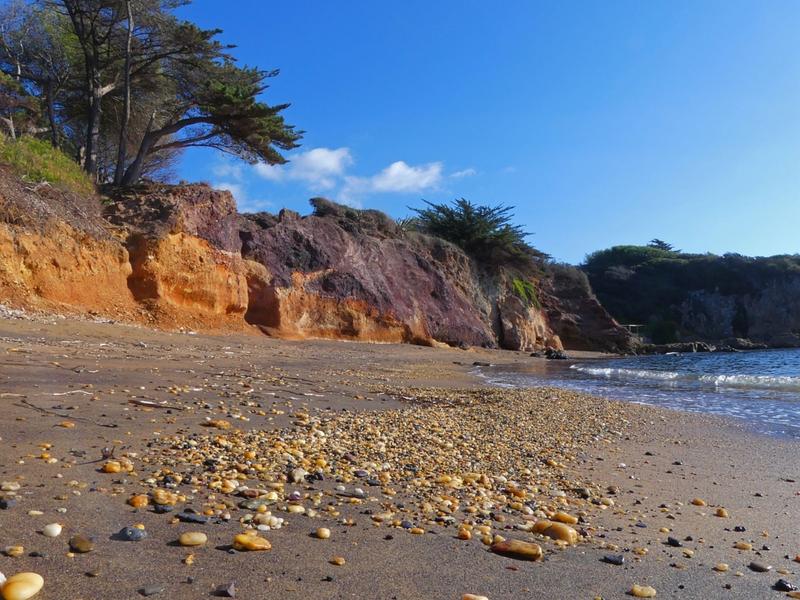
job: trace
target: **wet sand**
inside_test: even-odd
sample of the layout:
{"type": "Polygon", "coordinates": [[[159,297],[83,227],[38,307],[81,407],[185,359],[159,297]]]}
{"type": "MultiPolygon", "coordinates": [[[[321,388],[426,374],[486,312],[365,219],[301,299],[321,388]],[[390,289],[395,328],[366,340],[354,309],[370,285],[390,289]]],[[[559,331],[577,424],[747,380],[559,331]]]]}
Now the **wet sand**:
{"type": "Polygon", "coordinates": [[[320,341],[290,342],[255,336],[220,337],[159,332],[127,326],[66,320],[0,320],[0,482],[19,483],[14,507],[0,511],[0,547],[24,545],[22,557],[0,556],[0,573],[39,572],[46,580],[41,599],[138,598],[145,586],[164,587],[154,598],[213,598],[218,586],[235,582],[237,599],[283,598],[460,599],[465,592],[499,600],[515,598],[627,598],[633,584],[652,585],[660,598],[767,598],[787,596],[771,588],[779,578],[800,583],[794,558],[800,551],[800,464],[797,441],[757,436],[735,421],[600,400],[556,389],[507,396],[507,404],[470,373],[474,362],[506,363],[540,361],[519,353],[320,341]],[[216,444],[221,456],[236,454],[225,447],[246,433],[254,432],[271,466],[281,457],[266,454],[278,436],[289,444],[312,440],[315,431],[329,432],[335,464],[324,467],[325,481],[286,482],[283,470],[258,478],[243,469],[239,485],[264,486],[267,479],[280,485],[279,500],[268,508],[287,522],[280,529],[260,533],[273,545],[269,552],[239,552],[229,549],[233,537],[247,528],[238,521],[254,512],[237,507],[243,497],[209,488],[208,466],[167,464],[188,453],[176,450],[179,441],[216,444]],[[558,508],[579,518],[580,543],[565,547],[520,528],[537,516],[511,507],[508,471],[526,485],[525,505],[540,518],[558,508]],[[403,476],[399,453],[391,444],[406,439],[424,468],[446,463],[448,477],[489,465],[505,471],[484,488],[469,483],[449,490],[443,479],[403,476]],[[492,535],[540,543],[545,560],[527,563],[491,553],[476,531],[469,542],[456,538],[463,523],[489,526],[492,535]],[[150,494],[158,486],[185,496],[172,513],[160,514],[125,504],[133,494],[150,494]],[[420,507],[442,494],[453,496],[452,525],[420,507]],[[135,473],[101,473],[103,448],[113,448],[115,458],[131,460],[135,473]],[[358,427],[382,428],[374,411],[390,411],[383,420],[396,426],[380,433],[389,448],[377,450],[358,427]],[[208,524],[173,523],[176,514],[188,506],[211,513],[208,524]],[[94,537],[93,552],[70,556],[67,541],[74,533],[94,537]],[[111,539],[122,527],[143,524],[148,537],[138,543],[111,539]],[[174,544],[186,531],[205,531],[209,544],[192,550],[174,544]],[[392,472],[393,480],[370,486],[347,472],[365,464],[370,476],[392,472]],[[286,513],[291,491],[299,492],[306,514],[286,513]],[[510,439],[502,433],[530,423],[531,440],[510,439]],[[47,538],[38,532],[52,521],[65,526],[59,538],[47,538]],[[344,466],[336,437],[337,425],[353,455],[344,466]],[[484,492],[497,508],[467,513],[484,492]],[[186,478],[174,487],[165,488],[164,467],[186,478]],[[432,446],[433,421],[439,419],[444,443],[432,446]],[[309,535],[319,527],[330,528],[331,539],[319,540],[309,535]],[[393,522],[405,520],[425,531],[417,535],[393,522]],[[747,567],[753,560],[774,568],[760,574],[747,567]],[[622,566],[605,563],[604,555],[624,555],[622,566]],[[205,427],[209,419],[226,421],[231,428],[205,427]],[[420,440],[401,437],[416,425],[420,440]],[[329,563],[333,555],[347,559],[342,567],[329,563]],[[752,544],[753,550],[733,549],[741,540],[752,544]],[[718,562],[730,565],[727,573],[713,571],[718,562]],[[364,488],[365,498],[350,495],[356,487],[364,488]],[[681,547],[667,545],[667,537],[677,538],[681,547]],[[714,516],[723,505],[731,517],[714,516]],[[702,498],[708,506],[691,505],[693,498],[702,498]],[[375,516],[392,513],[378,525],[375,516]]]}

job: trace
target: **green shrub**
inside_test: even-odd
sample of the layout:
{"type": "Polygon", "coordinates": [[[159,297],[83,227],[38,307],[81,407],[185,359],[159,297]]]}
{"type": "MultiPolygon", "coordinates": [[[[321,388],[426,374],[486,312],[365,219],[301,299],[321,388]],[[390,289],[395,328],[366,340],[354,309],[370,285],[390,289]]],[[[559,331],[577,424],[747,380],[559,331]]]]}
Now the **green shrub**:
{"type": "MultiPolygon", "coordinates": [[[[704,332],[681,331],[681,306],[691,298],[691,292],[717,293],[727,296],[751,296],[790,277],[800,275],[800,255],[782,255],[770,257],[747,257],[737,254],[714,255],[710,254],[694,254],[650,246],[617,246],[588,255],[582,266],[597,296],[605,308],[621,323],[648,323],[652,340],[664,343],[678,339],[684,334],[700,335],[704,332]]],[[[736,335],[744,336],[750,331],[747,312],[738,308],[731,321],[731,328],[736,335]]]]}
{"type": "Polygon", "coordinates": [[[532,306],[537,309],[541,309],[541,304],[538,298],[535,285],[532,281],[518,278],[514,278],[512,281],[512,288],[515,294],[530,306],[532,306]]]}
{"type": "Polygon", "coordinates": [[[55,186],[81,194],[90,194],[94,192],[94,186],[89,178],[76,162],[47,142],[28,136],[24,136],[16,140],[12,140],[0,134],[0,163],[8,164],[24,179],[34,183],[47,182],[55,186]]]}
{"type": "Polygon", "coordinates": [[[450,204],[435,204],[426,201],[428,208],[412,209],[416,214],[416,226],[423,232],[449,241],[461,247],[464,251],[483,264],[490,266],[527,266],[546,256],[536,250],[524,240],[528,235],[520,226],[511,224],[512,207],[501,205],[494,207],[476,205],[461,197],[450,204]]]}

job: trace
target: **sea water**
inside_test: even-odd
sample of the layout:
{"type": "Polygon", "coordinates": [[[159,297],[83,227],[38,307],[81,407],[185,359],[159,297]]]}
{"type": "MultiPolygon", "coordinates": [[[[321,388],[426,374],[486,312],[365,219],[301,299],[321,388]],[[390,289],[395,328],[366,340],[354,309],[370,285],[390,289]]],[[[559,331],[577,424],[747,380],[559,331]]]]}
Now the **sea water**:
{"type": "Polygon", "coordinates": [[[547,361],[543,366],[540,360],[529,369],[488,368],[481,371],[492,383],[503,386],[524,387],[547,385],[570,388],[605,397],[688,411],[709,413],[744,419],[758,431],[800,437],[800,349],[720,353],[690,353],[577,361],[547,361]]]}

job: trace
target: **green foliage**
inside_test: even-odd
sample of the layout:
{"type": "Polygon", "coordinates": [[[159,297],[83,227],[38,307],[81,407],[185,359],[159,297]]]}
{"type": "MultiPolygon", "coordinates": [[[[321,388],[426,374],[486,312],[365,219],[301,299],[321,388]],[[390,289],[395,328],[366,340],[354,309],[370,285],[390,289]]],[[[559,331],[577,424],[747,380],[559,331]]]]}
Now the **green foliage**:
{"type": "Polygon", "coordinates": [[[289,104],[268,104],[264,100],[268,80],[278,75],[278,70],[264,70],[237,64],[230,45],[220,42],[218,29],[204,29],[180,18],[176,10],[189,0],[130,0],[113,2],[78,0],[11,0],[0,8],[0,71],[19,80],[35,111],[21,129],[19,94],[9,92],[0,80],[0,129],[46,136],[68,154],[82,157],[83,166],[97,182],[133,185],[143,178],[163,177],[184,149],[192,147],[211,147],[252,163],[280,164],[286,162],[282,152],[296,147],[303,133],[285,122],[282,113],[289,104]],[[13,110],[14,122],[7,120],[13,110]]]}
{"type": "Polygon", "coordinates": [[[86,174],[77,163],[47,142],[30,137],[24,136],[15,141],[0,135],[0,163],[8,164],[23,178],[34,183],[47,182],[58,187],[81,194],[91,194],[94,190],[94,186],[86,174]]]}
{"type": "MultiPolygon", "coordinates": [[[[679,306],[688,300],[693,291],[717,292],[723,295],[738,296],[757,293],[770,285],[790,276],[800,274],[800,255],[752,258],[736,254],[719,256],[711,254],[691,254],[649,246],[617,246],[590,254],[581,267],[586,273],[598,298],[614,317],[621,322],[647,324],[652,339],[669,340],[678,337],[679,306]]],[[[742,309],[738,309],[731,326],[737,335],[745,335],[748,329],[747,313],[742,309]]]]}
{"type": "Polygon", "coordinates": [[[537,251],[524,240],[528,235],[520,226],[511,224],[513,207],[501,205],[495,207],[476,205],[461,197],[450,204],[438,204],[426,202],[428,208],[412,209],[416,214],[416,226],[423,232],[449,241],[459,246],[478,261],[489,266],[524,266],[531,265],[538,259],[543,259],[545,255],[537,251]]]}
{"type": "Polygon", "coordinates": [[[541,309],[541,304],[538,298],[535,285],[532,281],[515,277],[512,281],[512,288],[515,294],[529,305],[537,309],[541,309]]]}
{"type": "Polygon", "coordinates": [[[648,247],[655,248],[663,250],[672,252],[673,251],[680,252],[680,250],[675,250],[673,245],[666,242],[657,238],[655,238],[648,243],[648,247]]]}

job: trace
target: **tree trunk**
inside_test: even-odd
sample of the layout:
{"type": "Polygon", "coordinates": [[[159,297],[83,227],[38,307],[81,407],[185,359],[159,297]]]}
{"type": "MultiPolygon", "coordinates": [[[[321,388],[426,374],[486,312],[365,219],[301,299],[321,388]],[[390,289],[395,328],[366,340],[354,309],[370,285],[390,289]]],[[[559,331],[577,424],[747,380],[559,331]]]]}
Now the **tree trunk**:
{"type": "Polygon", "coordinates": [[[54,89],[53,80],[48,78],[46,85],[46,96],[47,114],[50,130],[51,143],[54,148],[58,148],[59,144],[57,125],[55,120],[54,95],[54,89]]]}
{"type": "Polygon", "coordinates": [[[93,73],[89,80],[89,103],[86,136],[85,162],[84,169],[92,178],[96,180],[97,172],[97,157],[100,134],[101,105],[102,99],[99,73],[93,73]]]}
{"type": "Polygon", "coordinates": [[[0,121],[6,124],[9,131],[9,134],[12,140],[16,140],[16,132],[13,120],[11,117],[5,118],[7,117],[0,117],[0,121]]]}
{"type": "Polygon", "coordinates": [[[120,183],[123,186],[131,186],[138,182],[140,178],[145,164],[145,160],[153,146],[159,139],[159,135],[152,133],[152,127],[154,123],[156,114],[154,110],[150,117],[146,131],[141,143],[135,159],[128,167],[120,183]]]}
{"type": "Polygon", "coordinates": [[[132,39],[134,24],[131,4],[131,0],[126,0],[127,19],[128,23],[124,73],[124,102],[123,113],[118,142],[118,152],[116,168],[114,178],[114,184],[118,186],[122,183],[125,171],[127,134],[127,130],[130,118],[131,92],[131,53],[132,39]]]}

